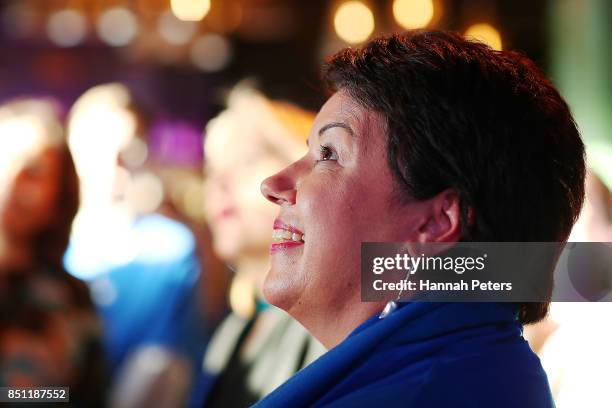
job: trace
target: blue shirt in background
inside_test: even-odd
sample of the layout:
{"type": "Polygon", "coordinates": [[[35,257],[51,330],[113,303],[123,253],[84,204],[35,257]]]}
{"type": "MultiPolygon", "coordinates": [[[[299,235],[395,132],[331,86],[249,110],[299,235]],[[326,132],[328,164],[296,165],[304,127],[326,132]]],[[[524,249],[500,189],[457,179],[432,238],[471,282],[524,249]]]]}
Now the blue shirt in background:
{"type": "Polygon", "coordinates": [[[93,298],[104,325],[104,343],[111,374],[118,370],[132,352],[144,346],[161,346],[181,355],[193,364],[193,372],[199,371],[207,336],[196,284],[200,274],[200,266],[196,253],[195,240],[190,230],[182,224],[158,214],[151,214],[137,219],[127,233],[116,233],[116,242],[110,242],[107,247],[103,242],[95,247],[89,242],[72,242],[65,256],[65,264],[68,271],[75,276],[85,280],[89,284],[93,298]]]}

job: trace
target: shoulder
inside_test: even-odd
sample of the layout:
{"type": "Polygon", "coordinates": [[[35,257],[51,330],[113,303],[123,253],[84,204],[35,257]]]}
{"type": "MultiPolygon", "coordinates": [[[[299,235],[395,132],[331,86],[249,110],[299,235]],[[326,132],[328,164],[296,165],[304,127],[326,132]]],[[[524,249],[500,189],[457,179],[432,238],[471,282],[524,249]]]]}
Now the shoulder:
{"type": "Polygon", "coordinates": [[[510,342],[484,345],[479,349],[473,347],[467,348],[462,344],[453,345],[437,356],[428,369],[421,375],[418,383],[399,372],[395,375],[388,376],[385,381],[374,383],[333,402],[330,407],[396,406],[401,405],[434,408],[450,407],[543,408],[553,408],[554,406],[547,378],[538,358],[530,349],[524,339],[510,342]]]}
{"type": "Polygon", "coordinates": [[[478,352],[464,355],[450,353],[438,359],[432,368],[427,379],[414,399],[415,406],[441,407],[446,406],[470,407],[491,406],[502,408],[543,408],[554,407],[550,389],[546,375],[537,356],[533,353],[526,342],[520,341],[488,347],[478,352]]]}

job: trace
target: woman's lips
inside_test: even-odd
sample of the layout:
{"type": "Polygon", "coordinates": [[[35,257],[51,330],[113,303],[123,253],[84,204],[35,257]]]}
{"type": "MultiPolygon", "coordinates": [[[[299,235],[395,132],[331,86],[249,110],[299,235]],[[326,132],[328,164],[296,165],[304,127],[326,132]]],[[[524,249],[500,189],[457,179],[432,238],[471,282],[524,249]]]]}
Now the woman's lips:
{"type": "Polygon", "coordinates": [[[272,254],[281,250],[285,250],[291,248],[303,245],[305,243],[301,242],[287,241],[286,242],[272,243],[270,247],[270,253],[272,254]]]}
{"type": "Polygon", "coordinates": [[[302,231],[291,225],[287,224],[284,222],[278,219],[277,218],[274,222],[273,228],[276,230],[284,230],[288,231],[302,235],[304,235],[302,231]]]}
{"type": "Polygon", "coordinates": [[[272,236],[274,241],[270,248],[270,254],[278,251],[300,246],[304,244],[304,234],[300,230],[293,226],[285,223],[282,221],[277,219],[274,223],[274,228],[272,236]]]}

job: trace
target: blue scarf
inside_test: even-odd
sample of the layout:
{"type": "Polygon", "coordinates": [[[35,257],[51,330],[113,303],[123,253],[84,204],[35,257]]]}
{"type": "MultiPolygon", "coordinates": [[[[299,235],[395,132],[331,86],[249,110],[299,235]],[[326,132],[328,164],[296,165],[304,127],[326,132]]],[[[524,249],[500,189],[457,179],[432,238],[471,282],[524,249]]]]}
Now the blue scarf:
{"type": "Polygon", "coordinates": [[[435,303],[415,302],[402,304],[399,308],[384,319],[373,317],[361,325],[344,341],[297,374],[258,403],[255,407],[310,407],[323,406],[346,407],[382,407],[395,406],[418,407],[493,407],[554,408],[546,376],[538,359],[522,337],[522,327],[516,316],[516,308],[510,304],[486,303],[435,303]]]}

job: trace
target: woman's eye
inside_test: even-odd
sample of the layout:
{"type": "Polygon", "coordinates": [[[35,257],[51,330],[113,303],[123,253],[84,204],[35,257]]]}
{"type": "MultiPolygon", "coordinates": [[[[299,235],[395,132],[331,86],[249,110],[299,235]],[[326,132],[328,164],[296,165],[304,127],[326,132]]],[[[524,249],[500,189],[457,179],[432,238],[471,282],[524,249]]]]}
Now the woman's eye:
{"type": "Polygon", "coordinates": [[[316,162],[327,161],[334,161],[338,160],[338,158],[337,154],[333,149],[328,146],[323,146],[323,144],[320,148],[319,154],[319,158],[316,162]]]}

